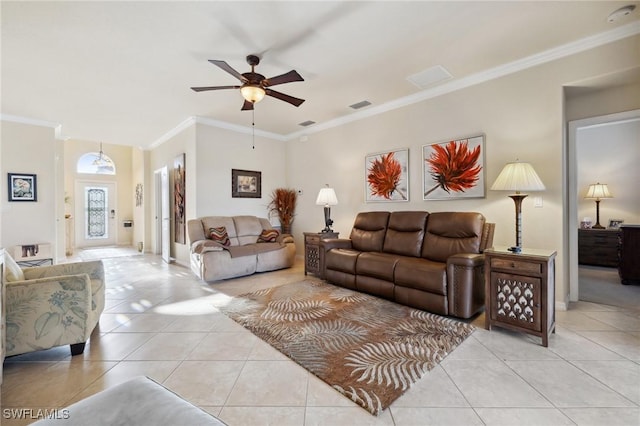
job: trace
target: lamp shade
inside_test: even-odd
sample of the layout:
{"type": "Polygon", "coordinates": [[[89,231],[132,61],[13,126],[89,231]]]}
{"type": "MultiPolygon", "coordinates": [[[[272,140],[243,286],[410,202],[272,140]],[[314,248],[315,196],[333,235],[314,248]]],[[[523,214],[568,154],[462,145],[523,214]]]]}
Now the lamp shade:
{"type": "Polygon", "coordinates": [[[265,90],[261,87],[256,85],[246,84],[239,88],[244,99],[255,104],[263,99],[265,95],[265,90]]]}
{"type": "Polygon", "coordinates": [[[316,205],[332,206],[338,204],[337,196],[333,188],[328,187],[328,184],[327,187],[321,189],[316,200],[316,205]]]}
{"type": "Polygon", "coordinates": [[[607,184],[595,183],[597,184],[591,184],[588,189],[587,193],[585,196],[586,199],[598,199],[613,198],[613,197],[608,189],[607,184]]]}
{"type": "Polygon", "coordinates": [[[515,193],[520,193],[520,191],[541,191],[546,189],[544,185],[533,168],[530,163],[516,162],[506,164],[491,187],[491,190],[496,190],[515,191],[515,193]]]}

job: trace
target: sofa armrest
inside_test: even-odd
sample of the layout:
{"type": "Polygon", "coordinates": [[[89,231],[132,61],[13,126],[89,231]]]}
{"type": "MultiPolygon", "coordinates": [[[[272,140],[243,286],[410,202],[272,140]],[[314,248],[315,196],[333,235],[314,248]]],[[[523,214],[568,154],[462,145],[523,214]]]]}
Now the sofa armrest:
{"type": "Polygon", "coordinates": [[[219,243],[212,240],[204,240],[200,240],[193,242],[190,249],[192,253],[201,254],[212,251],[223,251],[224,247],[219,243]]]}
{"type": "Polygon", "coordinates": [[[346,249],[352,249],[352,244],[350,239],[345,239],[331,238],[329,239],[321,239],[319,244],[321,248],[325,253],[330,250],[335,248],[346,249]]]}
{"type": "Polygon", "coordinates": [[[481,310],[484,306],[485,300],[484,295],[485,291],[484,280],[484,254],[462,253],[450,256],[447,260],[447,285],[448,307],[449,314],[461,318],[469,318],[481,310]]]}
{"type": "Polygon", "coordinates": [[[66,344],[74,344],[86,342],[96,324],[98,315],[92,314],[92,302],[91,281],[87,273],[10,282],[6,284],[6,299],[7,355],[14,355],[66,344]]]}

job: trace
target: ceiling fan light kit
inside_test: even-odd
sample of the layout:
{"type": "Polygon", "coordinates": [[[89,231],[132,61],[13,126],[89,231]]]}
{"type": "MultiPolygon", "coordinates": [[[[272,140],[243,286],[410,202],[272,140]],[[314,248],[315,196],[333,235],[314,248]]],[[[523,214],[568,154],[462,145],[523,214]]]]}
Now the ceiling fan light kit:
{"type": "Polygon", "coordinates": [[[263,99],[265,95],[265,90],[261,87],[256,85],[244,84],[240,89],[242,95],[245,100],[249,102],[255,103],[259,102],[263,99]]]}
{"type": "Polygon", "coordinates": [[[230,89],[239,89],[245,101],[241,110],[253,110],[254,104],[260,101],[266,96],[270,96],[289,103],[297,107],[303,103],[305,99],[301,99],[273,90],[269,89],[269,87],[281,84],[304,80],[295,70],[270,78],[266,78],[262,75],[255,72],[255,67],[260,63],[260,58],[255,55],[248,55],[246,58],[247,62],[251,67],[251,71],[241,74],[224,61],[218,60],[210,60],[208,61],[237,78],[243,84],[240,86],[221,86],[191,87],[191,89],[197,92],[204,91],[230,89]]]}

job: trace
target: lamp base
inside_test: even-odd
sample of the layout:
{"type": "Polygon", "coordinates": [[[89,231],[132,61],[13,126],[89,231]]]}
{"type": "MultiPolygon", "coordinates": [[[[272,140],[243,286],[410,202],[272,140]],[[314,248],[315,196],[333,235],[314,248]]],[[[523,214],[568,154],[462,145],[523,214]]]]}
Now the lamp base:
{"type": "Polygon", "coordinates": [[[593,228],[591,229],[604,229],[606,228],[598,223],[597,223],[591,227],[593,228]]]}
{"type": "Polygon", "coordinates": [[[330,217],[330,207],[325,205],[324,209],[325,227],[321,232],[321,233],[325,233],[334,232],[331,228],[332,223],[333,225],[333,221],[330,217]]]}
{"type": "Polygon", "coordinates": [[[513,247],[509,247],[507,250],[512,252],[515,253],[521,253],[522,249],[521,247],[517,246],[512,246],[513,247]]]}

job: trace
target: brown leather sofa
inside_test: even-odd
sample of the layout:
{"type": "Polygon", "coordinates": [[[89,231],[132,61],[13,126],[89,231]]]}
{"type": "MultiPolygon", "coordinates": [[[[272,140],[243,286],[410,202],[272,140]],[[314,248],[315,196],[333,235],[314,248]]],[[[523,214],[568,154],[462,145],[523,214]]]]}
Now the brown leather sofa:
{"type": "Polygon", "coordinates": [[[484,308],[484,249],[492,246],[494,224],[486,222],[483,214],[472,212],[446,212],[430,213],[422,211],[402,212],[364,212],[357,215],[349,239],[328,239],[321,242],[325,251],[323,277],[328,281],[337,285],[382,297],[409,306],[435,313],[469,319],[484,308]]]}

